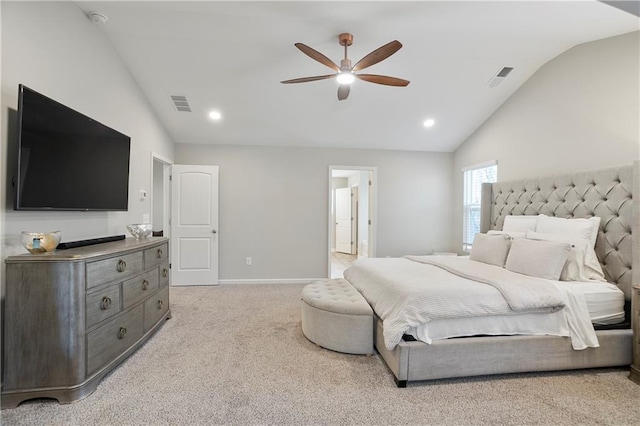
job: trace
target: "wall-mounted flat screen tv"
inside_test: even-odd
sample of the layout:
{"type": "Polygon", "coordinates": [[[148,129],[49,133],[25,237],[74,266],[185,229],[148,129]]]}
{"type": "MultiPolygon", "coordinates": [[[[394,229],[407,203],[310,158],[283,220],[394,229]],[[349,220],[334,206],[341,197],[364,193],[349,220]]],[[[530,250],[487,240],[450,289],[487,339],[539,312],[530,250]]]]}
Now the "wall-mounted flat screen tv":
{"type": "Polygon", "coordinates": [[[18,170],[14,182],[16,192],[14,208],[18,210],[122,211],[128,210],[130,137],[104,125],[25,86],[20,84],[18,106],[18,170]]]}

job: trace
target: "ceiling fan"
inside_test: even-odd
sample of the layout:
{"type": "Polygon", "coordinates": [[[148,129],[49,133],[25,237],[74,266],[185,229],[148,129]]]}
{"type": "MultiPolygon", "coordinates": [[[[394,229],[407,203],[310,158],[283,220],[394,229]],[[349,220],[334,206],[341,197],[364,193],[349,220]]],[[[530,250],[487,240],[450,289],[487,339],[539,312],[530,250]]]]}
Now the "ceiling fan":
{"type": "Polygon", "coordinates": [[[315,81],[326,79],[334,78],[338,81],[339,85],[337,96],[339,100],[344,100],[348,97],[350,90],[350,84],[357,78],[364,81],[385,85],[406,87],[410,82],[407,80],[389,76],[370,74],[356,74],[356,72],[369,67],[387,58],[399,50],[403,46],[400,42],[395,40],[384,45],[365,56],[352,67],[351,61],[347,56],[347,48],[353,44],[353,35],[349,33],[343,33],[338,36],[340,45],[344,46],[344,58],[339,66],[321,53],[302,43],[295,43],[296,47],[309,57],[334,70],[337,73],[327,75],[299,78],[282,81],[280,82],[284,84],[299,83],[315,81]]]}

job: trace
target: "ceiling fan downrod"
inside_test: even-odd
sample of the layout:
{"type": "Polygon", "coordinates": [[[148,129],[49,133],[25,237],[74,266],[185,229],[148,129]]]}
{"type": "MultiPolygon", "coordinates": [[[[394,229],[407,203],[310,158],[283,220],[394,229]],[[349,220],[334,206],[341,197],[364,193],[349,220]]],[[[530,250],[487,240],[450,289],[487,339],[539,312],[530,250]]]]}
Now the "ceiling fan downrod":
{"type": "Polygon", "coordinates": [[[353,44],[353,35],[349,33],[341,33],[338,37],[340,45],[344,46],[344,59],[341,60],[340,68],[342,72],[351,72],[351,62],[348,58],[347,52],[347,48],[353,44]]]}

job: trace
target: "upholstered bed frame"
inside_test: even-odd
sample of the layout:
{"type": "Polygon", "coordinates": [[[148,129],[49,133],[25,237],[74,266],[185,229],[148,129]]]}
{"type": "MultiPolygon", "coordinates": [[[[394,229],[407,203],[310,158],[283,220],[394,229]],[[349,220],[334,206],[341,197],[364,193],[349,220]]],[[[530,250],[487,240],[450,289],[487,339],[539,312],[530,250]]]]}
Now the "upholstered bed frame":
{"type": "MultiPolygon", "coordinates": [[[[602,218],[595,248],[607,280],[619,286],[629,301],[632,283],[640,283],[640,187],[640,162],[636,161],[633,165],[551,177],[483,185],[481,213],[481,232],[502,228],[506,215],[533,215],[542,214],[566,218],[587,218],[595,215],[602,218]]],[[[435,341],[430,345],[416,341],[403,341],[391,351],[386,349],[382,334],[382,320],[375,318],[374,335],[376,348],[392,372],[399,387],[404,387],[408,381],[415,381],[494,374],[620,366],[630,365],[632,356],[632,332],[630,328],[603,330],[596,330],[600,347],[574,351],[568,337],[548,336],[490,336],[459,338],[435,341]]]]}

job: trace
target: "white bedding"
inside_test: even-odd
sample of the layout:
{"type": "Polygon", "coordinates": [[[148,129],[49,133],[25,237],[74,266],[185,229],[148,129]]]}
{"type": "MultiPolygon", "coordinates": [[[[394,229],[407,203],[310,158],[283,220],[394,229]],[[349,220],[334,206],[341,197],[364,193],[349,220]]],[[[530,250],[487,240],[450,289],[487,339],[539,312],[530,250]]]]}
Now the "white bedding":
{"type": "MultiPolygon", "coordinates": [[[[624,293],[614,284],[604,281],[590,281],[561,281],[562,285],[570,286],[574,290],[584,295],[591,322],[596,325],[608,325],[617,324],[623,322],[625,318],[624,305],[625,307],[625,300],[624,293]]],[[[459,256],[460,259],[469,259],[469,256],[459,256]]]]}
{"type": "MultiPolygon", "coordinates": [[[[429,344],[433,341],[457,337],[484,335],[547,335],[570,336],[564,312],[557,312],[546,315],[530,314],[493,316],[468,318],[455,318],[433,321],[427,324],[409,329],[407,333],[416,339],[429,344]]],[[[598,325],[618,324],[625,319],[624,306],[624,295],[614,284],[603,282],[562,282],[562,285],[570,286],[575,291],[583,294],[591,322],[598,325]]]]}
{"type": "MultiPolygon", "coordinates": [[[[404,333],[414,335],[417,339],[430,343],[433,339],[482,334],[545,334],[570,336],[575,350],[598,346],[586,301],[589,297],[588,286],[594,283],[568,283],[544,280],[539,285],[553,285],[561,299],[564,309],[553,313],[554,309],[514,311],[497,288],[454,275],[437,266],[421,263],[418,257],[413,260],[404,258],[364,259],[357,261],[345,272],[345,276],[364,296],[383,320],[385,344],[391,350],[400,341],[404,333]],[[453,297],[457,300],[454,307],[448,304],[453,297]]],[[[452,258],[440,259],[446,263],[479,263],[468,260],[452,258]]],[[[488,267],[497,269],[499,275],[514,274],[501,268],[482,264],[481,269],[488,267]]],[[[426,256],[423,261],[431,262],[439,258],[435,256],[426,256]]],[[[514,282],[518,282],[523,276],[515,273],[514,282]]],[[[607,283],[596,283],[604,288],[608,288],[607,283]]],[[[528,277],[525,282],[535,283],[528,277]]]]}
{"type": "Polygon", "coordinates": [[[616,285],[606,282],[600,282],[596,281],[586,282],[573,282],[563,282],[564,285],[571,286],[574,291],[580,293],[584,296],[588,309],[590,318],[592,323],[598,325],[604,325],[617,324],[625,320],[625,315],[624,309],[625,301],[624,294],[616,285]]]}

